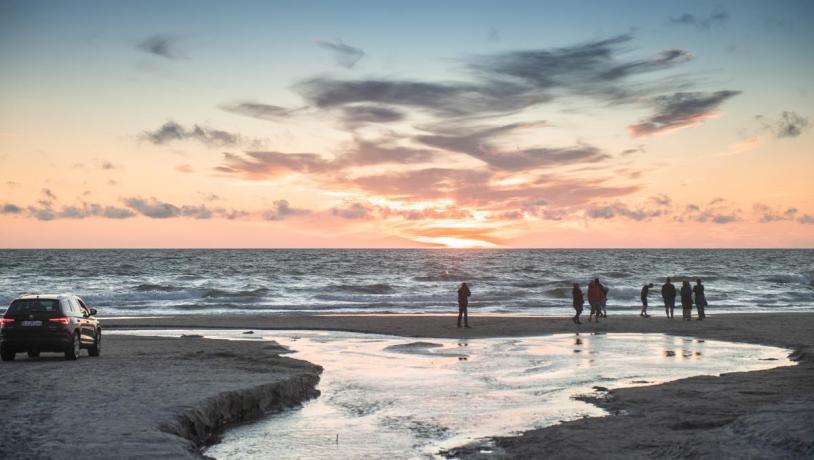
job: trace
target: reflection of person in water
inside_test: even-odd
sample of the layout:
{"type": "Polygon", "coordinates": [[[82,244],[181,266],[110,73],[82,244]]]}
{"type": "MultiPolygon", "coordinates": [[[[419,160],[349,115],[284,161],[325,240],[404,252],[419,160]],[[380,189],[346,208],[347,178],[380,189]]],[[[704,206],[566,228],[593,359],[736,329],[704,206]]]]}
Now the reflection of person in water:
{"type": "Polygon", "coordinates": [[[581,324],[579,317],[583,311],[584,299],[581,289],[578,283],[574,283],[572,292],[573,302],[573,306],[577,314],[572,318],[573,322],[577,324],[581,324]]]}
{"type": "Polygon", "coordinates": [[[464,318],[464,324],[466,328],[471,328],[468,324],[468,313],[467,309],[468,305],[468,299],[471,294],[471,292],[468,287],[467,283],[463,282],[458,290],[458,300],[459,312],[457,326],[459,329],[461,326],[461,319],[464,318]]]}
{"type": "Polygon", "coordinates": [[[683,318],[686,322],[691,320],[691,314],[693,303],[692,294],[692,290],[689,281],[684,280],[682,284],[681,290],[680,290],[683,313],[683,318]]]}
{"type": "Polygon", "coordinates": [[[641,317],[649,318],[651,315],[647,314],[648,302],[649,289],[654,286],[652,282],[644,285],[641,291],[641,296],[642,308],[640,314],[641,317]]]}
{"type": "Polygon", "coordinates": [[[673,313],[675,304],[675,300],[677,293],[675,287],[671,282],[671,279],[667,277],[666,282],[662,287],[661,292],[664,303],[665,309],[666,314],[668,318],[673,318],[673,313]]]}
{"type": "Polygon", "coordinates": [[[705,308],[707,304],[704,291],[704,287],[700,278],[696,280],[697,284],[693,288],[695,299],[695,303],[697,310],[698,316],[698,320],[702,320],[705,319],[705,308]]]}

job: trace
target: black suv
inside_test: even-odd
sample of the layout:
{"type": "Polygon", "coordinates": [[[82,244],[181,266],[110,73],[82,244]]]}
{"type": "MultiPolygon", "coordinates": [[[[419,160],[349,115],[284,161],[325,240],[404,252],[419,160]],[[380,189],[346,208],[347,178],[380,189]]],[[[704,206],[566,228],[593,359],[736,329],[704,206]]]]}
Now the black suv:
{"type": "Polygon", "coordinates": [[[75,295],[65,294],[63,295],[23,295],[12,301],[4,316],[0,320],[0,356],[3,361],[13,361],[18,352],[27,352],[29,357],[38,357],[41,352],[63,352],[66,360],[77,360],[82,348],[87,349],[90,357],[100,356],[102,332],[100,322],[95,318],[96,310],[88,308],[82,299],[75,295]]]}

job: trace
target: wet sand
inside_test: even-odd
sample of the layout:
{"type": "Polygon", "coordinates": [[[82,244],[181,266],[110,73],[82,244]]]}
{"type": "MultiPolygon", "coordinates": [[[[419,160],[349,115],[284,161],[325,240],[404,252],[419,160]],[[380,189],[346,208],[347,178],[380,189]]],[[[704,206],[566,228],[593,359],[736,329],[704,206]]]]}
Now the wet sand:
{"type": "Polygon", "coordinates": [[[586,397],[616,416],[585,419],[527,432],[519,436],[493,439],[490,454],[483,454],[483,443],[451,451],[449,455],[466,458],[625,458],[814,458],[814,313],[791,314],[711,315],[704,321],[669,320],[657,315],[647,319],[636,316],[612,317],[599,323],[574,325],[569,318],[472,316],[472,329],[457,329],[454,316],[413,315],[341,316],[244,316],[215,320],[202,316],[140,320],[110,321],[116,327],[216,327],[298,329],[328,329],[391,334],[413,337],[488,337],[537,335],[567,332],[656,332],[701,338],[753,343],[791,348],[798,365],[763,371],[725,374],[719,377],[701,376],[653,386],[614,390],[586,397]]]}
{"type": "MultiPolygon", "coordinates": [[[[767,314],[711,316],[703,322],[620,316],[595,324],[574,325],[568,318],[495,316],[480,317],[474,312],[471,329],[457,329],[454,316],[421,315],[331,316],[196,316],[102,320],[106,328],[163,328],[316,329],[379,333],[415,337],[494,337],[539,335],[568,332],[657,332],[694,337],[764,344],[792,348],[799,365],[764,371],[695,377],[654,386],[615,390],[587,397],[616,416],[579,420],[492,441],[494,454],[482,454],[482,445],[465,446],[450,453],[463,458],[812,458],[814,452],[814,314],[767,314]]],[[[19,362],[0,364],[3,383],[0,448],[1,458],[75,458],[80,451],[84,457],[196,457],[196,447],[226,422],[258,416],[256,406],[271,409],[313,396],[319,369],[304,362],[277,356],[279,349],[269,343],[208,341],[201,339],[162,339],[108,336],[101,359],[82,358],[76,363],[66,363],[57,357],[29,361],[20,355],[19,362]],[[76,369],[75,386],[67,387],[66,367],[76,369]]]]}

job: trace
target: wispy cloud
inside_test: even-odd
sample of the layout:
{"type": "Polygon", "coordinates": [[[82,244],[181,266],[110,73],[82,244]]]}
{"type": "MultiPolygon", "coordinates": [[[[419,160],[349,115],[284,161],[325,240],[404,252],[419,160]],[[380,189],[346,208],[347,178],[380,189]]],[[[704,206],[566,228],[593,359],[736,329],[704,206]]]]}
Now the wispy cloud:
{"type": "Polygon", "coordinates": [[[137,44],[137,49],[150,54],[172,60],[184,59],[186,58],[177,48],[177,39],[168,35],[159,34],[149,37],[137,44]]]}
{"type": "Polygon", "coordinates": [[[305,209],[292,208],[287,200],[279,200],[273,202],[273,207],[263,212],[263,219],[271,221],[278,221],[289,217],[300,216],[309,214],[309,211],[305,209]]]}
{"type": "Polygon", "coordinates": [[[331,213],[336,216],[346,219],[364,219],[370,217],[373,212],[373,208],[358,202],[353,202],[351,203],[345,203],[344,205],[335,207],[331,209],[331,213]]]}
{"type": "Polygon", "coordinates": [[[790,138],[799,136],[809,125],[809,120],[806,118],[792,111],[783,111],[777,123],[774,131],[778,138],[790,138]]]}
{"type": "Polygon", "coordinates": [[[220,105],[220,109],[230,112],[246,116],[263,120],[272,120],[274,121],[287,118],[296,112],[303,109],[290,109],[275,105],[246,101],[236,103],[220,105]]]}
{"type": "Polygon", "coordinates": [[[345,68],[351,69],[355,66],[357,62],[365,56],[365,53],[362,49],[348,45],[340,40],[336,42],[317,41],[317,45],[324,49],[331,51],[334,56],[336,64],[345,68]]]}
{"type": "Polygon", "coordinates": [[[156,130],[152,131],[146,131],[142,134],[142,138],[156,145],[164,145],[175,141],[190,140],[195,140],[207,146],[215,146],[219,147],[236,145],[241,141],[241,137],[237,134],[211,128],[203,127],[197,124],[188,129],[173,121],[168,121],[156,130]]]}
{"type": "Polygon", "coordinates": [[[667,96],[660,96],[653,99],[652,104],[656,110],[654,114],[637,124],[628,126],[629,133],[635,137],[650,136],[696,125],[715,115],[718,107],[725,101],[739,94],[739,91],[724,90],[712,93],[690,92],[680,92],[667,96]]]}
{"type": "Polygon", "coordinates": [[[692,26],[700,29],[709,30],[714,26],[722,26],[729,18],[729,14],[724,10],[720,8],[717,8],[708,15],[696,15],[689,13],[684,13],[676,17],[670,17],[667,24],[676,25],[692,26]]]}

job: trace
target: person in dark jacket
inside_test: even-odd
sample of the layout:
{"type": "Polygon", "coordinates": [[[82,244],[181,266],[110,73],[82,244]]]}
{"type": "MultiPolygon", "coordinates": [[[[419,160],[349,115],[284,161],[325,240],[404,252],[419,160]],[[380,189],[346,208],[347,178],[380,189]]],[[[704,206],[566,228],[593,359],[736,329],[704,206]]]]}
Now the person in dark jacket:
{"type": "Polygon", "coordinates": [[[698,320],[702,320],[705,319],[705,308],[707,304],[704,291],[704,287],[700,278],[696,280],[697,285],[693,287],[693,291],[695,299],[695,303],[697,310],[698,316],[698,320]]]}
{"type": "Polygon", "coordinates": [[[651,315],[647,314],[648,302],[649,289],[654,286],[652,282],[644,285],[641,291],[641,295],[642,309],[639,315],[648,319],[651,315]]]}
{"type": "Polygon", "coordinates": [[[457,326],[459,329],[461,326],[461,320],[463,317],[465,328],[471,328],[468,324],[468,313],[467,309],[468,305],[468,298],[472,295],[466,282],[462,283],[457,292],[458,294],[458,300],[459,312],[457,326]]]}
{"type": "Polygon", "coordinates": [[[692,289],[689,282],[685,280],[682,284],[681,291],[680,289],[682,307],[683,311],[683,319],[690,322],[693,303],[692,293],[692,289]]]}
{"type": "Polygon", "coordinates": [[[675,299],[677,294],[675,286],[671,283],[671,279],[667,277],[666,282],[661,289],[661,294],[664,302],[665,310],[666,314],[668,318],[673,318],[673,315],[675,303],[675,299]]]}
{"type": "Polygon", "coordinates": [[[576,314],[572,319],[575,324],[582,324],[579,318],[582,312],[585,301],[580,287],[578,283],[574,283],[572,292],[573,302],[573,306],[576,312],[576,314]]]}

